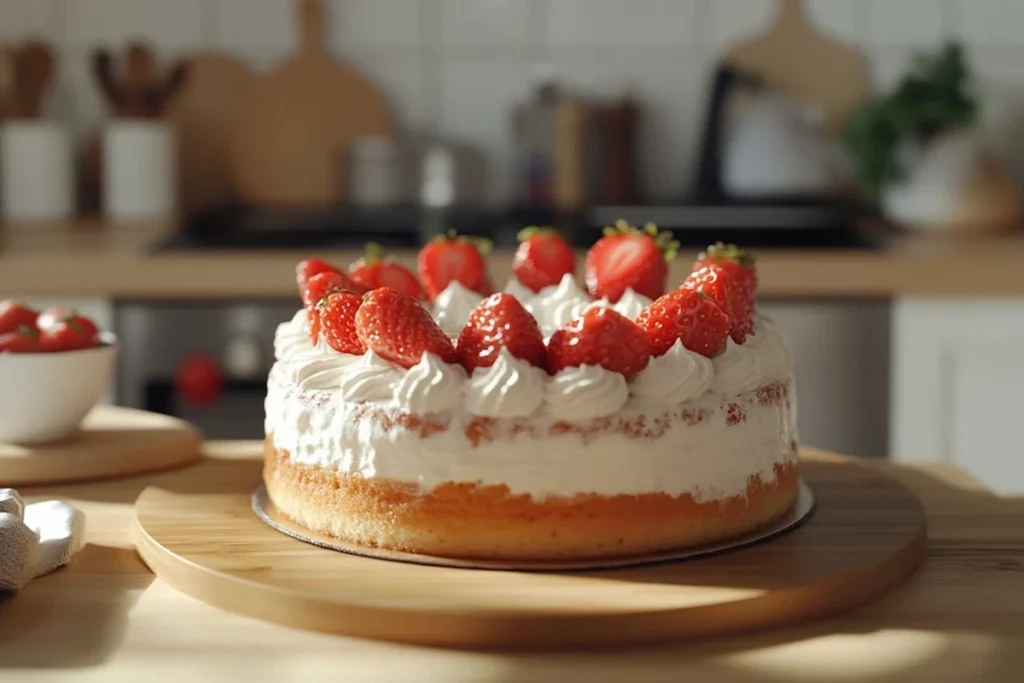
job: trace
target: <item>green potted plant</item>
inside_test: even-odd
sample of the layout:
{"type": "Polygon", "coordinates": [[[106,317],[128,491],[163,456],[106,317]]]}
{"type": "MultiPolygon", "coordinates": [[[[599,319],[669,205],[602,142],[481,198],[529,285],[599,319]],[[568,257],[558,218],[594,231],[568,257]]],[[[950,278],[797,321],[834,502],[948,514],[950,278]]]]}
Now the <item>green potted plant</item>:
{"type": "Polygon", "coordinates": [[[868,202],[879,207],[888,218],[906,227],[950,231],[978,231],[1018,224],[1019,220],[1020,193],[1016,182],[996,157],[985,150],[977,130],[982,107],[961,45],[951,42],[934,53],[918,56],[892,91],[868,102],[849,117],[840,137],[868,202]]]}

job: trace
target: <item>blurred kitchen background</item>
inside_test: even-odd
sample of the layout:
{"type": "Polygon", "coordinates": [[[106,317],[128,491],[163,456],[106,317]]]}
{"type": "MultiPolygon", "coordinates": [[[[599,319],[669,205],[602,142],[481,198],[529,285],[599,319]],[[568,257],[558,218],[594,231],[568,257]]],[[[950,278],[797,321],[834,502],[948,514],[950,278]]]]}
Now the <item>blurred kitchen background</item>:
{"type": "Polygon", "coordinates": [[[290,279],[235,287],[256,268],[277,279],[290,253],[355,253],[371,238],[408,260],[424,239],[448,227],[494,239],[496,272],[506,276],[517,229],[533,222],[558,225],[583,250],[616,218],[655,222],[679,236],[688,255],[714,239],[738,241],[765,259],[763,308],[794,339],[802,441],[858,456],[955,461],[998,490],[1024,490],[1024,460],[1015,426],[1024,398],[1024,275],[999,279],[1024,264],[1020,227],[1024,152],[1024,2],[1013,0],[388,0],[0,0],[0,106],[2,110],[0,296],[18,295],[38,304],[72,302],[115,329],[124,347],[112,401],[180,415],[197,423],[210,438],[259,437],[273,329],[299,306],[290,279]],[[213,366],[222,377],[214,400],[192,395],[175,378],[213,366]],[[30,261],[61,252],[64,272],[31,281],[30,261]],[[203,279],[222,263],[223,280],[203,279]]]}

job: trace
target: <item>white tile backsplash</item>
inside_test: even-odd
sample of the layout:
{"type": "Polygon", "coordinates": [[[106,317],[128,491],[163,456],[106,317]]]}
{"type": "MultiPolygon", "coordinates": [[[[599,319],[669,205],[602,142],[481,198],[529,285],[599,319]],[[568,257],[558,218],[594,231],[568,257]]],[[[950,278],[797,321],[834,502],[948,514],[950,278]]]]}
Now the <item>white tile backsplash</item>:
{"type": "Polygon", "coordinates": [[[207,12],[208,0],[79,0],[66,0],[66,31],[69,44],[75,46],[87,46],[120,44],[130,39],[142,39],[159,48],[188,49],[201,47],[207,44],[211,36],[207,12]]]}
{"type": "Polygon", "coordinates": [[[486,47],[509,46],[525,46],[541,38],[535,35],[533,29],[533,17],[534,3],[530,0],[440,0],[440,41],[443,46],[473,46],[486,47]]]}
{"type": "MultiPolygon", "coordinates": [[[[568,86],[600,94],[632,89],[642,100],[644,118],[639,153],[644,185],[656,199],[678,195],[691,176],[706,99],[707,79],[726,46],[770,24],[779,0],[325,0],[327,17],[325,37],[332,51],[364,72],[385,93],[401,125],[417,131],[436,132],[479,145],[492,158],[491,198],[506,198],[512,185],[510,165],[512,104],[526,95],[534,68],[544,64],[568,86]]],[[[297,43],[296,0],[0,0],[0,41],[15,42],[34,36],[54,41],[60,50],[59,84],[54,115],[70,118],[77,131],[90,130],[103,114],[103,106],[92,80],[87,55],[97,45],[120,47],[133,37],[148,40],[164,55],[199,49],[222,48],[261,70],[270,68],[293,52],[297,43]]],[[[934,47],[947,35],[961,36],[971,49],[969,56],[982,81],[989,113],[1004,130],[1024,131],[1024,0],[803,0],[808,16],[829,34],[862,47],[869,57],[876,86],[891,87],[915,52],[934,47]]]]}
{"type": "Polygon", "coordinates": [[[633,0],[626,2],[619,0],[548,0],[547,39],[551,45],[630,46],[684,46],[693,42],[698,34],[695,25],[697,17],[697,0],[633,0]]]}
{"type": "Polygon", "coordinates": [[[869,0],[869,15],[868,38],[872,44],[883,46],[906,46],[923,47],[935,45],[944,38],[946,33],[945,18],[945,4],[934,0],[869,0]]]}

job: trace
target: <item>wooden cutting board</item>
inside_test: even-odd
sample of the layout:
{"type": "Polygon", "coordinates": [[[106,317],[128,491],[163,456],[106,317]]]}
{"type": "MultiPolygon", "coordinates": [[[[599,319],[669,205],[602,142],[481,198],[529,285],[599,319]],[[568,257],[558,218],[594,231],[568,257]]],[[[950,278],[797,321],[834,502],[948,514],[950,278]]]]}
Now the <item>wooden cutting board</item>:
{"type": "Polygon", "coordinates": [[[826,115],[826,130],[836,132],[850,112],[870,95],[869,67],[864,55],[856,48],[821,32],[807,15],[802,0],[777,0],[777,11],[773,23],[765,32],[741,41],[728,49],[723,59],[726,64],[761,77],[767,85],[796,99],[822,106],[826,115]]]}
{"type": "Polygon", "coordinates": [[[235,190],[246,203],[258,206],[289,205],[322,205],[341,201],[343,193],[343,154],[349,142],[362,136],[389,136],[393,134],[392,117],[382,94],[355,70],[332,59],[324,45],[324,8],[321,0],[298,0],[298,23],[301,31],[299,53],[277,69],[255,80],[244,96],[230,142],[230,168],[235,190]]]}
{"type": "Polygon", "coordinates": [[[178,143],[179,183],[182,210],[188,213],[233,203],[237,198],[232,186],[229,169],[229,149],[228,140],[239,115],[239,108],[246,91],[255,80],[255,75],[245,64],[224,54],[213,52],[199,53],[189,60],[189,74],[186,84],[170,104],[166,117],[175,127],[178,143]]]}
{"type": "Polygon", "coordinates": [[[140,410],[110,406],[99,406],[89,414],[76,434],[60,442],[28,446],[0,443],[0,487],[55,484],[62,482],[118,477],[182,466],[196,462],[201,458],[201,437],[192,426],[180,419],[140,410]]]}
{"type": "Polygon", "coordinates": [[[231,489],[205,494],[149,487],[137,499],[133,536],[138,553],[160,578],[187,594],[220,608],[295,627],[416,644],[467,648],[604,646],[716,636],[789,624],[844,611],[878,598],[910,575],[923,560],[927,546],[926,515],[915,495],[891,478],[850,458],[805,458],[801,473],[817,496],[817,509],[801,527],[760,544],[695,560],[586,572],[523,572],[451,568],[369,558],[317,547],[281,533],[259,520],[250,507],[250,492],[261,482],[260,462],[231,480],[231,489]]]}

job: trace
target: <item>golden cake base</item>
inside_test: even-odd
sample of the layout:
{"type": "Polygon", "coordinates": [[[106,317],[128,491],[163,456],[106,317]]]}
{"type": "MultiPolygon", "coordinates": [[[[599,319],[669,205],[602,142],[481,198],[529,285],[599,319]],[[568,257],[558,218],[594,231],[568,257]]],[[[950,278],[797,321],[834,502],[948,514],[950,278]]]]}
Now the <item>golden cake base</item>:
{"type": "Polygon", "coordinates": [[[716,636],[795,623],[848,610],[883,595],[910,575],[922,561],[927,544],[926,517],[919,500],[902,485],[873,468],[851,459],[814,457],[801,462],[801,475],[816,494],[816,511],[801,526],[765,542],[692,560],[583,572],[520,572],[465,569],[386,561],[321,548],[277,532],[252,513],[251,493],[260,480],[259,465],[228,494],[191,494],[150,487],[137,500],[134,536],[139,554],[160,578],[193,597],[224,609],[294,627],[390,641],[462,648],[553,648],[606,646],[716,636]]]}

